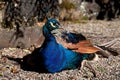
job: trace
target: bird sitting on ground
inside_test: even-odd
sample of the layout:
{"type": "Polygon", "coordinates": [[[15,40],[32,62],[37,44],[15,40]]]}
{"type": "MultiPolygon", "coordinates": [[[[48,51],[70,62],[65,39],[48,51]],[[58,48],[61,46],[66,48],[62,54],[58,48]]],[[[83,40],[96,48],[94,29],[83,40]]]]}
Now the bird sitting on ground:
{"type": "MultiPolygon", "coordinates": [[[[38,59],[36,64],[40,66],[44,66],[41,68],[43,68],[48,72],[52,73],[59,72],[66,69],[75,69],[80,67],[81,66],[81,62],[85,59],[87,59],[89,56],[89,52],[88,54],[86,53],[82,53],[82,54],[71,50],[66,48],[62,45],[58,43],[57,42],[55,37],[52,32],[53,30],[58,29],[60,28],[60,24],[56,19],[52,18],[50,18],[50,20],[49,18],[43,27],[43,34],[45,38],[45,39],[41,47],[36,50],[38,51],[35,51],[35,54],[37,54],[38,59]]],[[[92,51],[95,52],[99,50],[99,49],[94,50],[96,51],[92,51]]],[[[23,61],[25,61],[24,58],[23,61]]],[[[82,42],[81,44],[83,44],[82,42]]],[[[91,47],[93,47],[92,45],[91,47]]]]}
{"type": "MultiPolygon", "coordinates": [[[[64,47],[65,45],[59,44],[56,39],[54,35],[56,33],[52,32],[57,29],[58,29],[62,28],[60,26],[59,20],[58,22],[57,20],[53,18],[49,18],[46,22],[42,29],[44,37],[45,37],[45,39],[42,45],[41,46],[41,47],[36,48],[31,54],[27,55],[22,58],[14,58],[7,56],[6,57],[11,60],[13,60],[19,63],[20,64],[22,69],[32,71],[36,71],[42,73],[54,73],[59,72],[63,70],[72,69],[76,69],[78,68],[79,70],[82,65],[82,61],[87,59],[92,55],[91,53],[99,51],[100,50],[92,46],[89,46],[93,51],[84,53],[84,52],[81,53],[77,51],[74,51],[73,49],[66,47],[64,47]]],[[[83,45],[85,40],[87,39],[83,36],[78,36],[78,37],[74,37],[73,40],[70,38],[73,42],[74,40],[77,45],[76,39],[81,44],[83,45]],[[79,37],[79,39],[77,38],[79,37]]],[[[92,71],[94,76],[96,76],[95,72],[93,71],[92,71]]],[[[69,46],[69,44],[65,44],[67,45],[65,46],[69,46]]],[[[90,49],[86,47],[89,51],[90,50],[90,49]]],[[[72,35],[75,35],[71,33],[72,34],[71,36],[72,38],[72,35]]],[[[87,44],[89,43],[88,41],[87,44]]],[[[77,50],[76,48],[75,50],[77,50]]],[[[86,42],[85,43],[86,45],[86,42]]]]}
{"type": "MultiPolygon", "coordinates": [[[[10,59],[18,62],[22,65],[25,65],[24,66],[24,68],[35,70],[35,69],[40,71],[38,72],[45,72],[54,73],[59,72],[63,70],[70,69],[76,69],[82,67],[82,61],[85,60],[90,59],[91,56],[94,56],[94,53],[99,51],[99,49],[93,46],[90,42],[90,41],[85,38],[82,34],[68,33],[61,33],[65,35],[60,36],[67,42],[65,45],[63,45],[57,42],[55,37],[53,31],[60,28],[60,24],[56,19],[52,18],[51,18],[47,20],[47,21],[43,27],[43,34],[45,38],[45,39],[41,47],[39,47],[32,52],[32,54],[24,56],[24,57],[20,59],[16,58],[17,59],[8,57],[10,59]]],[[[93,73],[94,76],[97,76],[95,75],[97,74],[93,73]]]]}

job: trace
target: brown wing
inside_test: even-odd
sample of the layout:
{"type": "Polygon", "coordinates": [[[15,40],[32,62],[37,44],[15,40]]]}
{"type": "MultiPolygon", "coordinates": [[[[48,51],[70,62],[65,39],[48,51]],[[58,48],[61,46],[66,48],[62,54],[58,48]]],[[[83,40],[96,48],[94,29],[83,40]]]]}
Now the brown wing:
{"type": "Polygon", "coordinates": [[[91,54],[96,52],[100,50],[99,49],[93,46],[89,40],[83,40],[85,41],[80,41],[80,42],[76,44],[72,44],[72,43],[67,45],[67,48],[72,50],[76,52],[88,54],[91,54]]]}

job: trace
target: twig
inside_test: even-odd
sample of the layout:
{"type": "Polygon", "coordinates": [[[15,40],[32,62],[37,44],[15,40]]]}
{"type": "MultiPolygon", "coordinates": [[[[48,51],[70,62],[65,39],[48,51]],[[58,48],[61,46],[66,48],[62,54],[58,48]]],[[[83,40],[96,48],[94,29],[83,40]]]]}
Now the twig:
{"type": "Polygon", "coordinates": [[[100,46],[110,47],[111,46],[117,42],[118,41],[120,41],[120,38],[117,38],[113,40],[99,45],[100,46]]]}

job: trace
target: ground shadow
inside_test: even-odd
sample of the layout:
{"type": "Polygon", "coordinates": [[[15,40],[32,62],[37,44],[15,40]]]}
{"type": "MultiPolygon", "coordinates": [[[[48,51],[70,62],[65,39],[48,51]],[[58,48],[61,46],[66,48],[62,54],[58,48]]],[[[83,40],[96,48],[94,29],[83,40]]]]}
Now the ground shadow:
{"type": "Polygon", "coordinates": [[[19,64],[20,64],[21,69],[25,70],[26,71],[31,71],[41,73],[50,73],[45,69],[44,62],[44,61],[41,55],[38,54],[40,53],[38,53],[40,49],[41,48],[36,48],[32,53],[25,56],[23,58],[19,58],[7,57],[8,59],[16,62],[19,64]]]}

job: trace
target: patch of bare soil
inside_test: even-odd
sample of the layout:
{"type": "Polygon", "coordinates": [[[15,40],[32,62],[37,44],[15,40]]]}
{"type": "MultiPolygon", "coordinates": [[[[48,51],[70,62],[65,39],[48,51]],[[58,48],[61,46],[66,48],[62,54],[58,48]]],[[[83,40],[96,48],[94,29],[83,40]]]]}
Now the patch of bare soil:
{"type": "MultiPolygon", "coordinates": [[[[97,78],[93,77],[93,75],[90,71],[90,70],[85,67],[83,69],[85,70],[76,70],[78,69],[72,70],[67,70],[57,73],[53,74],[47,73],[39,73],[30,71],[26,71],[22,69],[20,65],[14,61],[9,60],[6,58],[1,56],[7,55],[16,58],[21,58],[26,55],[31,53],[30,52],[30,51],[24,49],[10,48],[5,48],[0,50],[0,80],[36,80],[119,80],[120,78],[120,55],[116,56],[111,56],[108,58],[99,58],[99,60],[94,62],[90,62],[93,67],[95,70],[97,74],[97,78]]],[[[94,44],[101,44],[112,40],[118,38],[120,38],[120,22],[119,20],[111,21],[97,21],[93,20],[95,21],[82,21],[79,23],[71,23],[69,22],[65,23],[61,23],[67,31],[68,30],[74,32],[82,33],[83,34],[94,44]]],[[[120,41],[116,41],[114,45],[111,46],[111,48],[113,48],[117,50],[120,54],[120,41]]]]}

